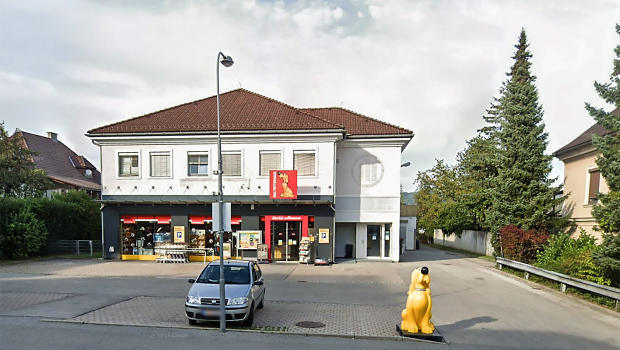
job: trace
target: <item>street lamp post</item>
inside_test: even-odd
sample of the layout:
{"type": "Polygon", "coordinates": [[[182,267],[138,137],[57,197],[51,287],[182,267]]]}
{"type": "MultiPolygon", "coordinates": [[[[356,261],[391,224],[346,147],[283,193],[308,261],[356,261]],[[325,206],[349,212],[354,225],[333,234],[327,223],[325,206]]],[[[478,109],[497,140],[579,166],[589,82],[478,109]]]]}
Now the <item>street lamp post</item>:
{"type": "Polygon", "coordinates": [[[226,310],[225,287],[224,265],[223,250],[223,224],[223,207],[222,160],[221,140],[220,129],[220,115],[219,70],[219,62],[226,67],[230,67],[234,64],[232,57],[224,55],[222,52],[218,52],[216,67],[217,73],[217,129],[218,151],[218,169],[217,173],[218,177],[218,209],[219,221],[218,234],[219,238],[220,278],[219,282],[220,290],[220,328],[221,332],[226,332],[226,310]],[[220,55],[222,59],[220,62],[220,55]]]}

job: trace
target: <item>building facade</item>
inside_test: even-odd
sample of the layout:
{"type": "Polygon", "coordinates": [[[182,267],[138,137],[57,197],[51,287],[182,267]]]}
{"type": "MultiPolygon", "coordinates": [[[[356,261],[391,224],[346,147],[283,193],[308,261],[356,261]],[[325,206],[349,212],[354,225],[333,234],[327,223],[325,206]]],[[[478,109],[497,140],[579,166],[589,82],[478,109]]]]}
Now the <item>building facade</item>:
{"type": "MultiPolygon", "coordinates": [[[[299,109],[243,89],[239,89],[220,95],[223,186],[224,202],[231,203],[231,230],[223,236],[225,258],[265,258],[271,261],[306,261],[311,257],[333,261],[338,257],[345,257],[346,244],[353,244],[356,258],[386,259],[398,261],[400,174],[401,153],[414,135],[409,131],[341,108],[299,109]]],[[[218,160],[216,98],[211,97],[91,130],[87,134],[101,150],[104,258],[154,260],[166,250],[190,250],[190,260],[202,259],[204,255],[219,256],[217,232],[213,232],[212,204],[218,200],[218,160]]]]}
{"type": "Polygon", "coordinates": [[[600,232],[594,230],[596,223],[591,213],[593,204],[597,204],[596,193],[607,193],[608,187],[595,162],[599,154],[592,142],[592,134],[605,135],[610,133],[599,124],[595,124],[568,144],[553,154],[564,163],[564,193],[568,193],[568,199],[564,202],[564,215],[570,215],[576,226],[570,233],[574,236],[579,236],[581,228],[601,241],[600,232]]]}

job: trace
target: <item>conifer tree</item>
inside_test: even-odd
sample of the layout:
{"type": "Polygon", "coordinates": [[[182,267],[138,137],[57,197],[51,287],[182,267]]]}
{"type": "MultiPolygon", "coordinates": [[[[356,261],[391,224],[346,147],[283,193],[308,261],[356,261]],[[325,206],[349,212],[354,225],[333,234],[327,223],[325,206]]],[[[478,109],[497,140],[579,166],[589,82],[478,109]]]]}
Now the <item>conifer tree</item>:
{"type": "MultiPolygon", "coordinates": [[[[596,122],[605,128],[609,133],[603,136],[593,135],[593,143],[600,153],[596,160],[597,165],[610,190],[606,194],[600,193],[596,196],[599,203],[593,206],[592,214],[598,224],[598,229],[603,232],[603,241],[593,253],[594,262],[606,271],[607,277],[611,278],[616,284],[620,284],[620,113],[620,44],[615,49],[616,56],[613,62],[613,70],[609,83],[594,83],[595,90],[602,99],[616,108],[612,112],[607,112],[601,108],[596,108],[586,102],[586,109],[596,122]]],[[[620,36],[620,25],[616,25],[616,31],[620,36]]]]}
{"type": "Polygon", "coordinates": [[[515,62],[507,74],[508,78],[500,91],[501,95],[497,100],[497,115],[495,121],[500,125],[494,132],[498,142],[497,175],[492,179],[488,193],[491,203],[486,215],[487,224],[491,231],[497,234],[501,228],[507,225],[514,225],[523,229],[557,231],[567,222],[555,216],[554,208],[559,207],[565,198],[556,198],[557,194],[562,190],[562,186],[552,186],[557,179],[550,179],[552,156],[545,154],[548,143],[548,137],[543,120],[543,110],[538,100],[538,92],[534,84],[536,78],[531,72],[531,60],[532,55],[529,51],[525,30],[522,29],[513,58],[515,62]]]}

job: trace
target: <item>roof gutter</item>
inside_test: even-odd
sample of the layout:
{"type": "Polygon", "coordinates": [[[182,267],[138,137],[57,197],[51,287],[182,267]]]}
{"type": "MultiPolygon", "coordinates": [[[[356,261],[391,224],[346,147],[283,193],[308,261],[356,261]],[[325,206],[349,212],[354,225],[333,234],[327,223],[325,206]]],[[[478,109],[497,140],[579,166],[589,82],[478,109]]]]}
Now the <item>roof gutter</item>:
{"type": "MultiPolygon", "coordinates": [[[[127,136],[164,136],[187,135],[216,135],[218,131],[181,131],[177,132],[140,132],[118,133],[86,133],[85,136],[90,137],[104,137],[127,136]]],[[[221,134],[264,134],[273,133],[277,134],[298,133],[344,133],[344,129],[310,129],[308,130],[250,130],[228,131],[221,131],[221,134]]]]}

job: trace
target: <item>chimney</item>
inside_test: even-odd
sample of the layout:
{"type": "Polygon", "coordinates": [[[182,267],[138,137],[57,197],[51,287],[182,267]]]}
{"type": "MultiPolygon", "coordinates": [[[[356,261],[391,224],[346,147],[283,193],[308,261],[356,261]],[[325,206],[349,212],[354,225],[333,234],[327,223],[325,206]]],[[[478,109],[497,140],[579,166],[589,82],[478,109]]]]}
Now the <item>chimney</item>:
{"type": "Polygon", "coordinates": [[[57,133],[53,132],[47,132],[47,134],[48,138],[49,138],[55,142],[58,142],[57,137],[57,133]]]}

